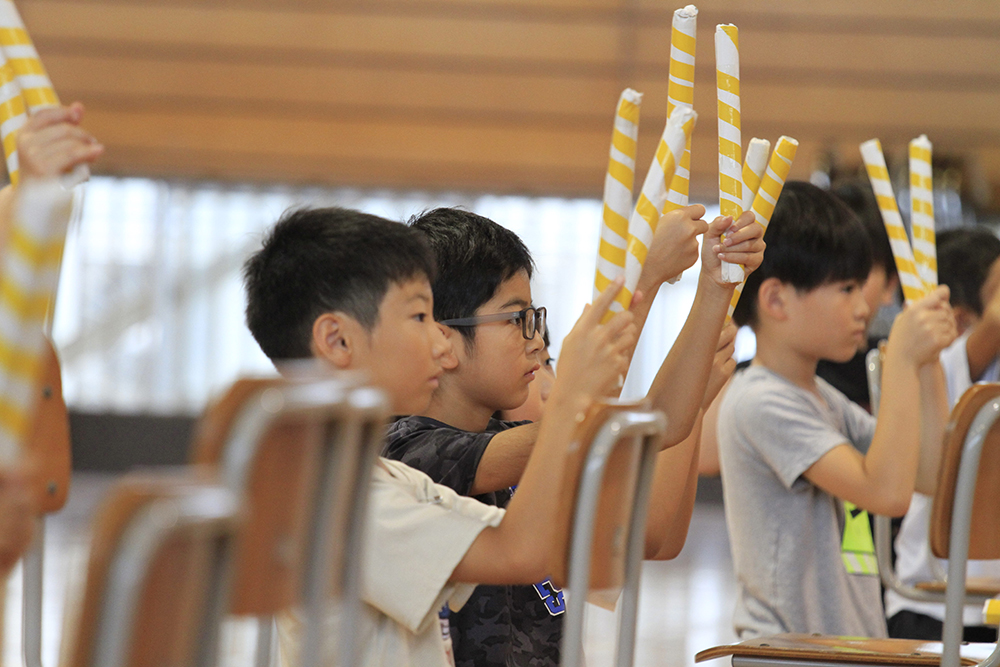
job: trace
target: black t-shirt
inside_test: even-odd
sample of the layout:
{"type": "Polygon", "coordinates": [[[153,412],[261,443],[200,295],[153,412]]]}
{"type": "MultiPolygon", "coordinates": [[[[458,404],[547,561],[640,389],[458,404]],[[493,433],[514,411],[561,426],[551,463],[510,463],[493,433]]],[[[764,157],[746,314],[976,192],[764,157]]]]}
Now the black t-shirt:
{"type": "MultiPolygon", "coordinates": [[[[562,599],[543,583],[538,585],[478,586],[461,610],[450,614],[449,619],[456,667],[557,667],[560,659],[559,648],[562,635],[562,599]]],[[[402,462],[427,474],[431,479],[467,496],[471,490],[481,457],[495,433],[531,422],[511,422],[491,419],[485,431],[480,433],[464,431],[427,417],[406,417],[398,420],[390,427],[383,456],[402,462]]],[[[474,496],[479,502],[505,508],[513,494],[508,489],[474,496]]]]}

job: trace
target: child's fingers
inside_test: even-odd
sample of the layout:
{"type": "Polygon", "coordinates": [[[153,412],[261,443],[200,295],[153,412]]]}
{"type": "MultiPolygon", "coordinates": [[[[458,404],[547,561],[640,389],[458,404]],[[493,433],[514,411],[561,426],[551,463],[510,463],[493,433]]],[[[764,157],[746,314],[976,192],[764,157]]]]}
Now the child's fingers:
{"type": "Polygon", "coordinates": [[[686,207],[682,209],[687,216],[693,219],[701,219],[705,215],[706,209],[703,205],[699,204],[694,204],[686,207]]]}
{"type": "Polygon", "coordinates": [[[82,116],[82,106],[77,103],[68,107],[64,106],[42,109],[33,113],[25,125],[25,128],[35,131],[54,125],[61,123],[77,124],[82,116]]]}
{"type": "Polygon", "coordinates": [[[624,283],[624,276],[618,276],[594,301],[591,308],[585,310],[581,317],[581,321],[585,318],[594,325],[598,324],[613,303],[623,287],[624,283]]]}
{"type": "Polygon", "coordinates": [[[726,233],[726,238],[724,242],[726,246],[735,246],[739,244],[754,241],[763,237],[764,230],[762,226],[751,221],[751,224],[739,228],[733,227],[730,231],[726,233]]]}
{"type": "Polygon", "coordinates": [[[617,341],[630,326],[634,330],[634,315],[630,312],[624,311],[615,314],[604,326],[604,330],[609,340],[617,341]]]}
{"type": "Polygon", "coordinates": [[[736,326],[730,322],[724,326],[720,334],[719,344],[718,349],[721,349],[734,342],[738,330],[736,326]]]}
{"type": "Polygon", "coordinates": [[[756,218],[752,211],[744,211],[734,220],[732,225],[734,232],[750,227],[751,223],[755,222],[756,218]]]}

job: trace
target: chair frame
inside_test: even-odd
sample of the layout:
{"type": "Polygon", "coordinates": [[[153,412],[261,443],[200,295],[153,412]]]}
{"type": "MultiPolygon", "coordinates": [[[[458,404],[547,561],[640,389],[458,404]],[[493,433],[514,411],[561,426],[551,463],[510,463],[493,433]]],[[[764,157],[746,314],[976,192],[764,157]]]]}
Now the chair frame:
{"type": "MultiPolygon", "coordinates": [[[[353,372],[334,375],[298,377],[285,384],[263,387],[247,398],[233,421],[218,462],[221,477],[228,487],[241,494],[246,492],[263,437],[279,420],[290,417],[306,417],[326,421],[326,426],[319,464],[320,481],[312,505],[314,509],[309,521],[301,596],[307,619],[300,657],[301,667],[316,667],[322,660],[324,634],[322,622],[331,589],[336,587],[348,612],[356,612],[360,603],[360,572],[369,483],[372,469],[382,445],[382,432],[389,416],[387,399],[379,390],[362,385],[364,377],[353,372]],[[340,577],[333,576],[335,570],[342,573],[340,577]]],[[[354,665],[356,653],[353,628],[355,613],[344,613],[340,645],[337,649],[338,664],[354,665]]],[[[258,617],[257,667],[270,664],[273,638],[272,616],[258,617]]]]}
{"type": "Polygon", "coordinates": [[[584,614],[591,570],[591,544],[594,536],[599,496],[607,464],[618,443],[628,438],[642,438],[631,513],[626,535],[625,572],[621,603],[621,615],[617,636],[617,666],[633,665],[638,609],[638,595],[642,562],[645,548],[645,524],[656,458],[660,450],[660,438],[666,427],[666,419],[662,412],[638,409],[635,405],[628,405],[610,415],[598,431],[586,455],[573,515],[567,586],[571,593],[568,597],[561,650],[561,667],[579,667],[582,663],[584,614]]]}

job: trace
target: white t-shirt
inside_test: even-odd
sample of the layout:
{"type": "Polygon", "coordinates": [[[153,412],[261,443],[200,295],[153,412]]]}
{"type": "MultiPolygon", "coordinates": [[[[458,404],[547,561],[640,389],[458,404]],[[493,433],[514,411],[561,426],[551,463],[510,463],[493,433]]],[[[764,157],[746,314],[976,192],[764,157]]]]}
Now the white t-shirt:
{"type": "MultiPolygon", "coordinates": [[[[474,584],[448,584],[449,577],[484,527],[498,525],[505,511],[459,495],[449,488],[433,483],[428,476],[397,461],[380,459],[373,473],[370,501],[370,518],[365,537],[362,590],[362,613],[354,626],[362,664],[366,667],[443,667],[451,663],[442,635],[437,612],[447,603],[452,610],[461,609],[475,588],[474,584]]],[[[283,667],[296,667],[303,630],[303,619],[298,611],[282,614],[278,623],[283,667]]],[[[333,653],[339,628],[339,614],[333,609],[326,619],[325,644],[329,655],[324,664],[333,664],[333,653]]]]}
{"type": "MultiPolygon", "coordinates": [[[[915,492],[908,511],[903,520],[895,543],[897,574],[903,583],[912,586],[919,582],[937,580],[939,576],[935,569],[943,573],[947,571],[948,560],[934,558],[929,545],[929,528],[933,498],[915,492]],[[935,568],[935,559],[940,567],[935,568]]],[[[973,383],[970,376],[966,346],[968,331],[940,354],[940,358],[946,378],[949,405],[954,406],[964,393],[973,383]]],[[[945,609],[944,603],[920,602],[908,599],[888,589],[885,597],[887,617],[891,617],[904,610],[920,613],[943,621],[945,609]]],[[[1000,578],[1000,561],[969,561],[967,569],[968,576],[1000,578]]],[[[977,626],[983,624],[981,605],[967,605],[962,619],[965,625],[977,626]]],[[[1000,361],[995,360],[984,373],[981,382],[996,382],[1000,377],[1000,361]]]]}

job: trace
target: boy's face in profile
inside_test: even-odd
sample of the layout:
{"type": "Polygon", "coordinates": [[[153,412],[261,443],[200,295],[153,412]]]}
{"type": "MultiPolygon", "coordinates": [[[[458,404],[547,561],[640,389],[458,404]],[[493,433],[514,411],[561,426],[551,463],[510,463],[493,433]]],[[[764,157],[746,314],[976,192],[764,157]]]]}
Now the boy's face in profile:
{"type": "Polygon", "coordinates": [[[368,336],[360,336],[352,367],[365,370],[370,374],[373,383],[389,393],[394,413],[402,415],[417,414],[427,409],[442,372],[441,359],[452,348],[433,318],[433,298],[430,284],[424,276],[402,283],[391,284],[380,305],[377,322],[368,336]]]}
{"type": "Polygon", "coordinates": [[[845,362],[851,359],[865,342],[870,309],[866,301],[861,281],[848,280],[825,283],[809,291],[800,291],[793,288],[788,290],[789,295],[786,310],[789,322],[794,330],[793,340],[799,352],[818,359],[825,359],[836,362],[845,362]]]}
{"type": "MultiPolygon", "coordinates": [[[[456,338],[455,353],[459,363],[454,381],[462,395],[491,410],[509,410],[521,406],[528,398],[529,386],[540,366],[536,353],[544,347],[542,337],[537,331],[530,341],[523,337],[521,323],[512,321],[500,321],[476,325],[474,345],[470,348],[456,338]]],[[[478,309],[475,315],[515,312],[531,306],[530,279],[525,271],[521,271],[500,285],[495,295],[478,309]]]]}

